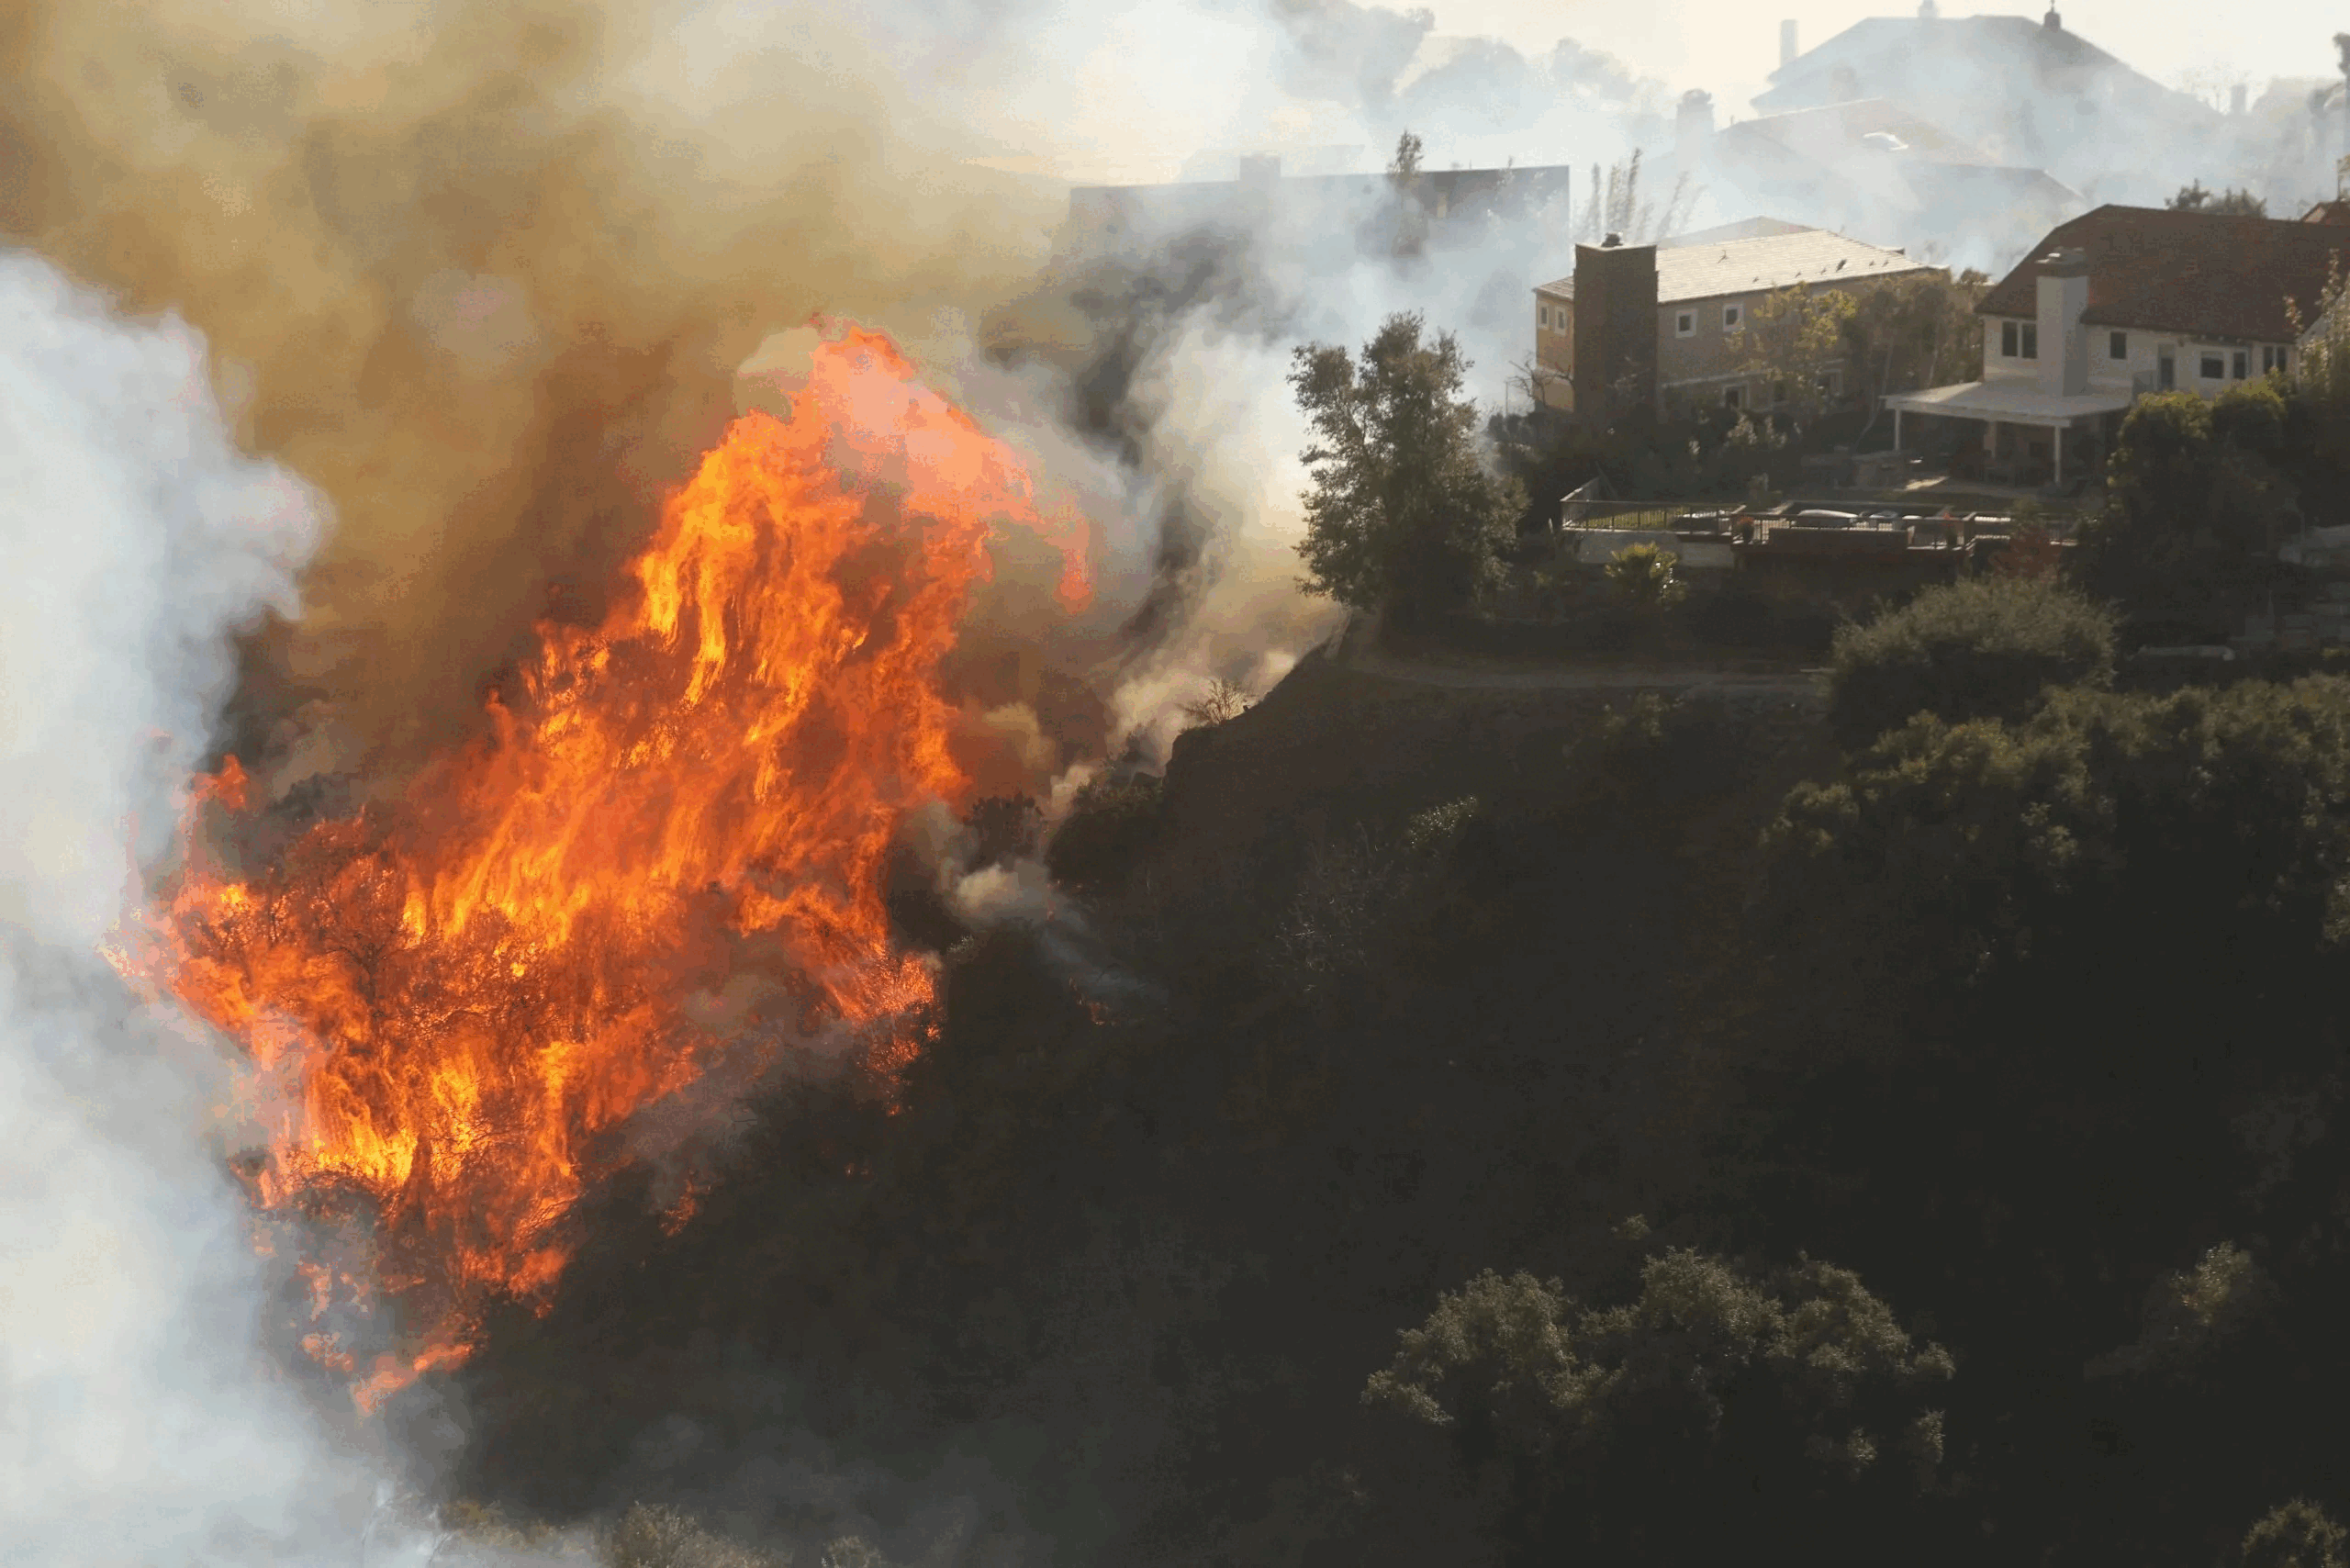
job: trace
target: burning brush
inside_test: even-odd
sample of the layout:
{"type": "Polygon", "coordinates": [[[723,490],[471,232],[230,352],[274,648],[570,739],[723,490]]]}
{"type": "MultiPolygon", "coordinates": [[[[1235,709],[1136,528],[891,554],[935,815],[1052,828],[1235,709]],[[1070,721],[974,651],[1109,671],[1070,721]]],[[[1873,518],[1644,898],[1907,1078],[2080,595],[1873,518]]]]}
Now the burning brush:
{"type": "Polygon", "coordinates": [[[1087,595],[1081,524],[1041,512],[1021,461],[922,382],[886,338],[850,329],[818,340],[783,411],[745,414],[677,494],[600,627],[544,626],[514,699],[489,700],[486,736],[422,770],[393,801],[316,823],[273,849],[235,759],[195,788],[177,878],[116,962],[236,1039],[251,1060],[245,1114],[263,1147],[242,1173],[263,1220],[302,1256],[317,1360],[349,1376],[362,1406],[469,1352],[486,1304],[500,1294],[543,1306],[571,1252],[565,1220],[587,1187],[621,1162],[623,1124],[741,1056],[823,1038],[884,1088],[921,1045],[934,990],[926,959],[894,948],[883,904],[884,865],[901,820],[930,799],[959,804],[968,786],[947,745],[955,712],[937,678],[1003,521],[1035,532],[1062,552],[1061,599],[1074,609],[1087,595]],[[377,1293],[395,1306],[404,1337],[391,1349],[377,1293]]]}

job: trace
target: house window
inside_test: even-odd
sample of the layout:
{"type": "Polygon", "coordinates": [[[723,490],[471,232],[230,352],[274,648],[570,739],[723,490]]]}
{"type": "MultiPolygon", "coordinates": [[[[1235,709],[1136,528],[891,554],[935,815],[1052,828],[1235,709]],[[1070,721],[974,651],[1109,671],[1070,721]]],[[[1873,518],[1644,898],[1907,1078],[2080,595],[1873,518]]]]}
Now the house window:
{"type": "Polygon", "coordinates": [[[2240,349],[2232,352],[2231,364],[2231,378],[2237,380],[2246,379],[2248,369],[2248,351],[2240,349]]]}
{"type": "Polygon", "coordinates": [[[1549,308],[1545,307],[1538,307],[1538,317],[1539,325],[1543,330],[1548,330],[1550,324],[1549,308]]]}
{"type": "Polygon", "coordinates": [[[2025,322],[2020,324],[2020,357],[2029,360],[2037,360],[2037,326],[2035,322],[2025,322]]]}
{"type": "Polygon", "coordinates": [[[2262,347],[2261,353],[2262,375],[2277,372],[2284,372],[2287,368],[2287,357],[2288,352],[2285,348],[2274,345],[2262,347]]]}
{"type": "Polygon", "coordinates": [[[1675,319],[1675,332],[1677,337],[1687,338],[1694,336],[1695,331],[1696,314],[1693,309],[1677,312],[1675,319]]]}
{"type": "Polygon", "coordinates": [[[1728,409],[1736,409],[1742,407],[1743,398],[1743,387],[1734,385],[1724,387],[1722,398],[1723,406],[1728,409]]]}
{"type": "Polygon", "coordinates": [[[2216,380],[2224,378],[2225,368],[2221,354],[2206,353],[2199,356],[2199,374],[2201,378],[2207,380],[2216,380]]]}
{"type": "Polygon", "coordinates": [[[1771,386],[1771,401],[1774,407],[1783,405],[1786,400],[1786,387],[1785,382],[1780,380],[1774,380],[1771,386]]]}
{"type": "Polygon", "coordinates": [[[2128,349],[2127,333],[2122,331],[2115,331],[2109,334],[2109,358],[2116,360],[2124,360],[2128,358],[2128,349]]]}
{"type": "Polygon", "coordinates": [[[2002,323],[2001,342],[2001,356],[2007,358],[2018,358],[2020,348],[2020,337],[2019,323],[2009,320],[2002,323]]]}
{"type": "Polygon", "coordinates": [[[1743,319],[1742,305],[1729,304],[1722,307],[1722,324],[1724,332],[1736,332],[1742,330],[1743,319]]]}

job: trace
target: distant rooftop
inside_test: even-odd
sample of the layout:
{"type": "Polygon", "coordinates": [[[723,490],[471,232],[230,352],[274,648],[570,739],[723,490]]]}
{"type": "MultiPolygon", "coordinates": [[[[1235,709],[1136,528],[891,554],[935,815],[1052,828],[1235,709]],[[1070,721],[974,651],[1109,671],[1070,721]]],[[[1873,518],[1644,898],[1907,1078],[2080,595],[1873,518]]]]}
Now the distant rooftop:
{"type": "Polygon", "coordinates": [[[2143,101],[2166,101],[2182,110],[2216,120],[2217,111],[2187,95],[2162,86],[2059,23],[2013,14],[1962,17],[1879,17],[1861,20],[1769,74],[1774,86],[1752,101],[1756,108],[1768,112],[1822,102],[1822,91],[1841,70],[1854,73],[1864,90],[1887,91],[1917,72],[1920,80],[1951,80],[1953,66],[1970,67],[1969,78],[2012,82],[2021,93],[2046,89],[2049,77],[2104,78],[2119,91],[2143,101]]]}
{"type": "Polygon", "coordinates": [[[1807,225],[1764,217],[1758,217],[1658,241],[1659,250],[1773,236],[1810,232],[1807,225]]]}
{"type": "Polygon", "coordinates": [[[1734,142],[1741,139],[1768,140],[1785,150],[1818,159],[1857,151],[1876,151],[1866,139],[1889,136],[1900,144],[1901,153],[1911,158],[1950,163],[1987,164],[1993,162],[1981,149],[1883,98],[1863,98],[1845,102],[1782,110],[1729,124],[1719,134],[1734,142]]]}

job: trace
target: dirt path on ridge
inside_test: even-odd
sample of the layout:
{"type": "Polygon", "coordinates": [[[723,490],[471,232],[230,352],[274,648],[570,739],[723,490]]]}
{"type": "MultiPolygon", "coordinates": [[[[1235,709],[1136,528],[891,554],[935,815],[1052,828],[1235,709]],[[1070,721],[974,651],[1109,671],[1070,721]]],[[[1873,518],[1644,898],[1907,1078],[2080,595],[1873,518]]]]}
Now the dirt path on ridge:
{"type": "Polygon", "coordinates": [[[1337,653],[1337,664],[1356,673],[1408,683],[1456,689],[1510,689],[1644,690],[1726,697],[1754,696],[1815,702],[1822,698],[1816,672],[1801,668],[1747,670],[1703,666],[1503,664],[1410,658],[1366,649],[1344,648],[1337,653]]]}

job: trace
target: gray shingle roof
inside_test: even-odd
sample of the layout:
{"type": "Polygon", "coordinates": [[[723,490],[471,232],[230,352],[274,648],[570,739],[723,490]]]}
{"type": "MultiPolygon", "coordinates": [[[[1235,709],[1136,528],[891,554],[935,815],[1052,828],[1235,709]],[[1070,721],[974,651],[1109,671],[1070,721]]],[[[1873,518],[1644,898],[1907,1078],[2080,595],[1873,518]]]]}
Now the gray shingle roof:
{"type": "Polygon", "coordinates": [[[1660,249],[1657,258],[1659,304],[1664,304],[1785,287],[1799,282],[1823,286],[1933,270],[1922,262],[1827,230],[1814,230],[1796,233],[1731,241],[1720,244],[1660,249]]]}
{"type": "MultiPolygon", "coordinates": [[[[1829,284],[1930,269],[1927,263],[1826,230],[1763,218],[1656,241],[1660,304],[1777,288],[1799,282],[1829,284]]],[[[1538,292],[1571,301],[1574,281],[1571,275],[1538,286],[1538,292]]]]}

